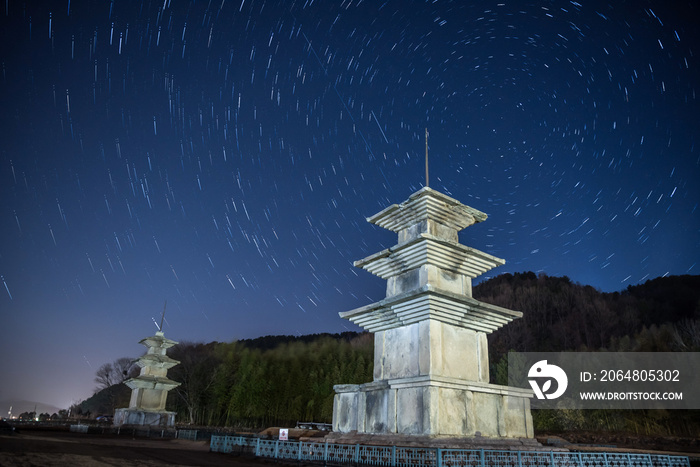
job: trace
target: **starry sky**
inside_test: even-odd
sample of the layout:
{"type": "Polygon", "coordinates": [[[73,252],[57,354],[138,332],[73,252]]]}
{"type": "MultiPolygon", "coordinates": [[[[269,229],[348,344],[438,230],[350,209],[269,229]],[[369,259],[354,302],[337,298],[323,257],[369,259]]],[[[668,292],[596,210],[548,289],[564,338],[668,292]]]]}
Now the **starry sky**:
{"type": "Polygon", "coordinates": [[[0,352],[0,400],[29,399],[64,407],[92,395],[96,368],[123,356],[137,358],[145,350],[137,341],[154,333],[167,299],[164,334],[177,341],[228,341],[271,334],[301,334],[358,330],[336,314],[384,298],[384,281],[352,266],[352,262],[396,243],[396,235],[365,222],[366,217],[405,199],[424,185],[424,130],[430,129],[430,186],[490,215],[487,221],[462,231],[461,242],[507,260],[486,276],[530,270],[561,276],[611,292],[663,275],[697,274],[700,240],[700,196],[699,19],[697,3],[683,0],[490,2],[430,1],[111,0],[4,1],[0,15],[0,129],[0,352]]]}

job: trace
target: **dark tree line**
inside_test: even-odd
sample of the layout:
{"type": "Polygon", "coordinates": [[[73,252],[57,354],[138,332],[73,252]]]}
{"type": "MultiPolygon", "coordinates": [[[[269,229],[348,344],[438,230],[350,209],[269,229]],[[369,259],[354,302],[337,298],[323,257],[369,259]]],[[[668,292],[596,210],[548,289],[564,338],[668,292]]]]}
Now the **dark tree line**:
{"type": "Polygon", "coordinates": [[[169,377],[183,384],[169,394],[169,408],[178,411],[181,420],[191,424],[257,427],[294,424],[298,421],[311,421],[328,422],[332,419],[333,385],[337,384],[366,382],[372,380],[373,340],[369,334],[346,333],[342,335],[305,336],[304,340],[289,336],[274,336],[246,341],[207,344],[183,343],[176,345],[169,354],[181,363],[170,370],[169,377]]]}

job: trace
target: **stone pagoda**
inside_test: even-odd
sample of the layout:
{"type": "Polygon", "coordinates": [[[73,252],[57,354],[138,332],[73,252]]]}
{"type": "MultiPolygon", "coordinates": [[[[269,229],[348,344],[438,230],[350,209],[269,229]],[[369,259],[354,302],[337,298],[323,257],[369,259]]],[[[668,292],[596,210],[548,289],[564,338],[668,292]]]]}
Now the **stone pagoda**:
{"type": "Polygon", "coordinates": [[[458,243],[458,231],[486,219],[488,215],[425,186],[402,204],[391,206],[368,218],[369,222],[398,233],[398,245],[358,261],[355,265],[387,280],[386,298],[376,303],[339,314],[374,334],[374,381],[366,384],[336,385],[333,412],[333,427],[336,437],[366,435],[415,435],[432,438],[479,437],[504,438],[533,438],[533,429],[530,405],[531,390],[490,384],[487,334],[520,317],[522,313],[481,302],[472,298],[472,279],[506,262],[501,259],[458,243]]]}
{"type": "Polygon", "coordinates": [[[166,355],[167,349],[177,344],[175,341],[165,338],[163,332],[159,331],[153,336],[147,337],[139,342],[148,348],[147,352],[135,362],[140,368],[140,374],[124,382],[132,391],[129,407],[116,409],[114,419],[114,425],[135,425],[165,427],[174,427],[175,412],[170,412],[165,410],[167,396],[168,392],[181,384],[167,378],[167,370],[180,363],[166,355]]]}

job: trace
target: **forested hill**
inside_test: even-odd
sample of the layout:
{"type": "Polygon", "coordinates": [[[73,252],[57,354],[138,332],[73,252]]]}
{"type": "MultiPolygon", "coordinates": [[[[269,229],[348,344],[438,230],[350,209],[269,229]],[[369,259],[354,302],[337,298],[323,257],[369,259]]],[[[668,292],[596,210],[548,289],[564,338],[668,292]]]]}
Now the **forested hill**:
{"type": "MultiPolygon", "coordinates": [[[[177,411],[180,423],[253,427],[278,425],[291,426],[298,420],[331,422],[334,385],[372,381],[373,353],[372,334],[346,332],[341,334],[322,334],[299,336],[269,336],[227,343],[212,342],[207,344],[186,342],[186,336],[178,336],[181,342],[167,353],[181,363],[169,370],[169,377],[182,384],[168,395],[168,409],[177,411]]],[[[602,293],[591,287],[573,283],[568,277],[552,277],[527,272],[499,276],[476,286],[473,295],[479,300],[523,312],[522,317],[489,336],[492,380],[500,373],[496,370],[509,350],[533,351],[595,350],[646,351],[671,351],[700,350],[700,276],[680,276],[655,279],[617,293],[602,293]]],[[[107,388],[81,404],[80,410],[94,414],[112,413],[114,408],[128,406],[129,390],[120,383],[107,388]]],[[[112,381],[122,381],[122,372],[118,371],[112,381]]]]}
{"type": "MultiPolygon", "coordinates": [[[[629,286],[621,292],[603,293],[590,286],[572,282],[567,276],[555,277],[540,273],[525,272],[499,275],[474,287],[474,297],[482,301],[523,312],[523,318],[515,321],[491,337],[491,351],[497,353],[502,350],[537,351],[605,350],[650,351],[675,351],[700,350],[700,276],[685,275],[655,278],[639,285],[629,286]]],[[[264,351],[295,342],[307,344],[326,338],[349,342],[359,335],[355,331],[337,334],[323,334],[267,336],[237,341],[244,347],[264,351]]]]}
{"type": "Polygon", "coordinates": [[[523,312],[523,317],[489,336],[492,361],[509,350],[526,351],[614,350],[621,351],[675,351],[700,350],[700,276],[674,276],[652,279],[643,284],[629,287],[621,292],[603,293],[591,287],[574,283],[567,277],[551,277],[530,272],[499,275],[474,287],[474,297],[488,303],[523,312]]]}

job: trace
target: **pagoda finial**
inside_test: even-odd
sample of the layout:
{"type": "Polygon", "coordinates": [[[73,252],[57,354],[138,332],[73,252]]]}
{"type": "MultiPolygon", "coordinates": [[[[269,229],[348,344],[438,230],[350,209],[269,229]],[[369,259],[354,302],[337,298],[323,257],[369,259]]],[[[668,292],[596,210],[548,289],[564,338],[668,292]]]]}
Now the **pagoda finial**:
{"type": "Polygon", "coordinates": [[[165,301],[163,310],[160,324],[159,328],[159,332],[162,332],[164,317],[167,304],[167,298],[165,301]]]}
{"type": "Polygon", "coordinates": [[[427,127],[425,129],[425,166],[426,182],[425,186],[428,187],[429,185],[429,178],[428,157],[428,137],[429,135],[427,127]]]}

